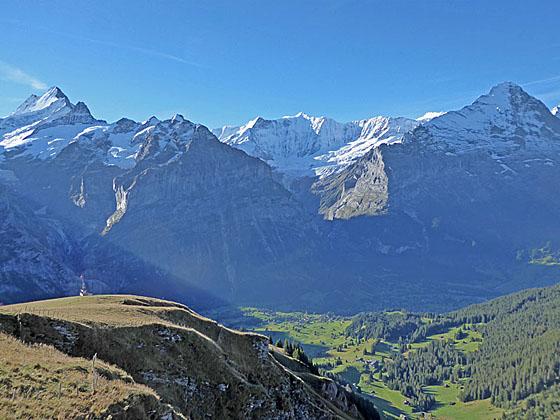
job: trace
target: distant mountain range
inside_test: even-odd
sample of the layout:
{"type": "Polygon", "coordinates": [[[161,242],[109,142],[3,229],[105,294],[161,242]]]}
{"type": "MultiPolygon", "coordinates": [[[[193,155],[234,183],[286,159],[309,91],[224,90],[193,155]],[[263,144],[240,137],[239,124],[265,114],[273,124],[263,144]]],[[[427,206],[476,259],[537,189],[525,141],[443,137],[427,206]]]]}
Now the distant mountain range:
{"type": "Polygon", "coordinates": [[[199,308],[226,303],[351,312],[398,306],[419,310],[450,309],[521,288],[555,283],[560,277],[559,238],[560,120],[557,107],[551,110],[514,83],[502,83],[461,110],[428,114],[418,119],[378,117],[346,123],[302,114],[270,121],[259,117],[242,126],[211,130],[177,115],[163,122],[153,117],[141,123],[125,118],[111,124],[93,117],[84,102],[73,103],[55,86],[40,97],[32,94],[15,112],[0,120],[0,259],[0,296],[4,303],[77,293],[82,275],[95,293],[132,292],[179,300],[199,308]]]}
{"type": "Polygon", "coordinates": [[[276,120],[266,120],[259,117],[240,127],[225,127],[213,130],[214,134],[223,142],[244,151],[248,154],[266,161],[274,168],[291,177],[306,176],[315,176],[324,177],[341,170],[357,160],[372,148],[380,145],[400,142],[404,134],[418,126],[420,122],[405,118],[375,117],[370,119],[353,121],[348,123],[340,123],[325,117],[313,117],[303,113],[293,116],[289,116],[276,120]]]}

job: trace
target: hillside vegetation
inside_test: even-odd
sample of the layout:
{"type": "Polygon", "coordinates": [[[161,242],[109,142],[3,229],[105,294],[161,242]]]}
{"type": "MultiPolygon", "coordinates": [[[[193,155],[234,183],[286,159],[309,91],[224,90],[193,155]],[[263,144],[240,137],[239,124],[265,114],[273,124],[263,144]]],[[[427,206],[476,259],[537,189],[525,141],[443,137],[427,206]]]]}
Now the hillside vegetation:
{"type": "Polygon", "coordinates": [[[162,403],[156,393],[148,387],[135,383],[129,375],[122,370],[101,361],[94,364],[82,358],[70,357],[50,346],[40,345],[27,345],[12,337],[0,333],[0,359],[2,363],[0,367],[0,419],[31,418],[41,416],[53,418],[76,418],[88,416],[99,418],[111,416],[118,418],[134,418],[171,416],[171,418],[184,418],[181,414],[174,411],[172,407],[162,403]],[[97,373],[94,377],[92,369],[97,373]]]}
{"type": "Polygon", "coordinates": [[[172,416],[199,419],[209,416],[216,418],[294,418],[356,419],[379,418],[374,408],[363,403],[359,395],[337,384],[330,379],[315,375],[307,365],[293,358],[282,349],[270,346],[268,337],[228,329],[195,313],[185,306],[161,300],[131,296],[87,296],[52,300],[0,307],[1,359],[17,361],[17,353],[23,348],[30,355],[21,362],[0,370],[3,398],[9,398],[15,389],[14,403],[23,395],[27,398],[37,392],[43,392],[20,410],[23,416],[45,418],[58,411],[63,417],[76,411],[92,418],[106,418],[115,404],[120,404],[135,412],[127,418],[153,418],[151,412],[165,406],[172,416]],[[57,355],[47,362],[45,354],[57,355]],[[55,411],[50,410],[53,405],[60,407],[55,411]],[[87,406],[88,398],[95,403],[87,406]],[[94,394],[95,380],[98,384],[94,394]]]}
{"type": "Polygon", "coordinates": [[[314,356],[313,362],[322,373],[346,382],[370,395],[381,412],[388,417],[421,416],[425,411],[438,418],[463,419],[494,419],[505,415],[509,418],[549,418],[557,406],[554,398],[560,379],[560,284],[549,288],[531,289],[445,314],[417,314],[404,311],[392,311],[360,314],[352,318],[298,313],[278,313],[253,309],[244,310],[254,329],[275,338],[292,339],[303,344],[304,349],[314,356]],[[260,320],[260,325],[254,326],[255,319],[260,320]]]}

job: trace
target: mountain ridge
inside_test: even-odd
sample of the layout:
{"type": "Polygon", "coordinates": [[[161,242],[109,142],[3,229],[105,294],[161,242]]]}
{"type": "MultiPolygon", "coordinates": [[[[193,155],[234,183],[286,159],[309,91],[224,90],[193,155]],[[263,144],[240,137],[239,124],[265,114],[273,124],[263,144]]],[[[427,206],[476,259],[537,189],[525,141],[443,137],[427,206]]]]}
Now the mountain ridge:
{"type": "MultiPolygon", "coordinates": [[[[25,203],[30,208],[26,226],[18,225],[25,239],[17,246],[33,248],[33,226],[54,219],[75,246],[76,256],[60,262],[69,279],[46,270],[32,282],[19,282],[19,290],[4,299],[21,299],[27,293],[39,297],[42,282],[56,277],[62,286],[52,293],[72,293],[62,284],[77,285],[82,274],[94,279],[102,292],[128,291],[159,296],[180,296],[192,305],[192,297],[249,305],[258,302],[276,308],[332,309],[345,312],[381,307],[387,299],[414,310],[421,305],[449,309],[534,283],[542,286],[559,277],[557,267],[532,265],[530,256],[560,230],[554,215],[558,203],[554,180],[559,178],[558,120],[540,101],[507,82],[463,108],[419,122],[382,117],[345,124],[300,113],[277,120],[256,119],[230,140],[238,146],[259,144],[283,159],[297,164],[287,169],[233,146],[218,138],[209,130],[178,115],[162,121],[153,116],[142,123],[124,118],[109,124],[97,119],[89,125],[84,106],[73,105],[76,115],[86,115],[82,122],[69,123],[68,112],[57,114],[61,94],[52,91],[36,122],[27,120],[17,135],[9,117],[0,121],[3,131],[0,168],[0,179],[10,194],[5,199],[25,203]],[[43,113],[55,103],[53,119],[43,113]],[[13,144],[14,137],[23,133],[19,143],[13,144]],[[406,288],[415,298],[399,292],[406,288]]],[[[15,245],[6,238],[6,249],[15,245]]]]}
{"type": "Polygon", "coordinates": [[[221,141],[265,161],[275,168],[291,177],[303,177],[324,176],[338,171],[365,154],[372,148],[384,143],[394,143],[400,141],[404,132],[418,126],[417,121],[401,117],[386,117],[382,116],[342,123],[326,117],[314,117],[301,112],[293,116],[286,116],[276,120],[268,120],[258,117],[239,127],[227,126],[213,131],[221,141]]]}

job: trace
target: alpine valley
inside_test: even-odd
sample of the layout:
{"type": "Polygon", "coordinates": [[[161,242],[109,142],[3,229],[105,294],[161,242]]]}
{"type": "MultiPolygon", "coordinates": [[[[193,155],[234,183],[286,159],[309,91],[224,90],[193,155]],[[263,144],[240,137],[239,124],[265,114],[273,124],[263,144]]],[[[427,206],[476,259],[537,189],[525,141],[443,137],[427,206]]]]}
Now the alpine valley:
{"type": "Polygon", "coordinates": [[[164,121],[152,117],[142,123],[125,118],[111,123],[95,118],[83,102],[74,103],[56,86],[40,96],[33,95],[0,122],[0,298],[4,304],[78,293],[82,277],[94,293],[132,293],[181,301],[199,310],[224,305],[268,307],[277,310],[307,310],[345,314],[396,307],[420,311],[447,311],[521,289],[554,284],[560,280],[560,190],[560,115],[513,83],[501,83],[461,110],[428,114],[416,120],[382,116],[343,123],[302,113],[273,120],[258,117],[239,127],[228,126],[212,130],[177,115],[164,121]]]}

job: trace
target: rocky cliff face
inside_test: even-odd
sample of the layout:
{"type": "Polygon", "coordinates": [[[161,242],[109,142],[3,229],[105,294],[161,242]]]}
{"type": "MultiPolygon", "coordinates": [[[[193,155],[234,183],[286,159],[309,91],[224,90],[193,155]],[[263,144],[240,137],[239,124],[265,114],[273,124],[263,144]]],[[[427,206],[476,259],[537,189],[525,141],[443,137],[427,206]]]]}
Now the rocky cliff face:
{"type": "Polygon", "coordinates": [[[78,294],[81,284],[80,276],[86,277],[89,291],[95,293],[134,291],[138,292],[143,291],[159,296],[172,296],[185,302],[192,302],[202,308],[225,303],[194,286],[180,280],[172,274],[154,266],[135,255],[131,252],[94,234],[85,236],[78,234],[81,230],[66,219],[59,218],[48,210],[48,206],[28,202],[27,198],[17,194],[5,186],[0,185],[0,213],[2,217],[0,221],[0,303],[7,303],[45,297],[53,297],[78,294]]]}
{"type": "Polygon", "coordinates": [[[127,372],[135,382],[146,385],[154,391],[161,401],[188,418],[277,419],[353,419],[376,418],[376,413],[363,415],[352,402],[355,396],[330,380],[313,375],[295,360],[285,356],[272,356],[267,337],[230,330],[191,311],[187,307],[169,302],[131,296],[105,296],[64,299],[4,307],[0,312],[0,331],[14,336],[26,343],[41,343],[51,345],[68,355],[90,359],[96,354],[99,360],[113,364],[127,372]],[[297,365],[296,372],[286,366],[290,363],[297,365]]]}
{"type": "Polygon", "coordinates": [[[7,302],[44,296],[61,295],[72,293],[75,289],[75,279],[73,267],[73,255],[78,252],[78,245],[64,230],[63,226],[55,220],[50,219],[43,214],[40,209],[35,211],[24,202],[10,192],[8,188],[0,185],[0,259],[0,301],[7,302]]]}
{"type": "Polygon", "coordinates": [[[116,211],[108,217],[103,233],[106,238],[154,265],[184,279],[198,282],[203,278],[209,290],[225,298],[243,299],[253,295],[266,299],[267,291],[290,284],[290,279],[281,280],[285,274],[273,269],[280,266],[287,270],[286,261],[292,261],[300,267],[314,255],[318,238],[312,217],[304,212],[288,191],[274,180],[270,168],[265,164],[219,142],[205,127],[189,124],[188,135],[177,136],[177,142],[162,145],[157,135],[147,137],[142,160],[132,169],[115,178],[113,184],[116,200],[116,211]],[[309,244],[304,250],[299,245],[304,242],[309,244]],[[249,279],[258,279],[257,284],[249,279]]]}
{"type": "Polygon", "coordinates": [[[370,216],[383,214],[386,210],[389,196],[388,181],[380,148],[376,147],[368,154],[366,159],[361,159],[342,172],[317,180],[312,186],[312,192],[320,197],[319,211],[327,220],[342,219],[364,215],[370,216]]]}

